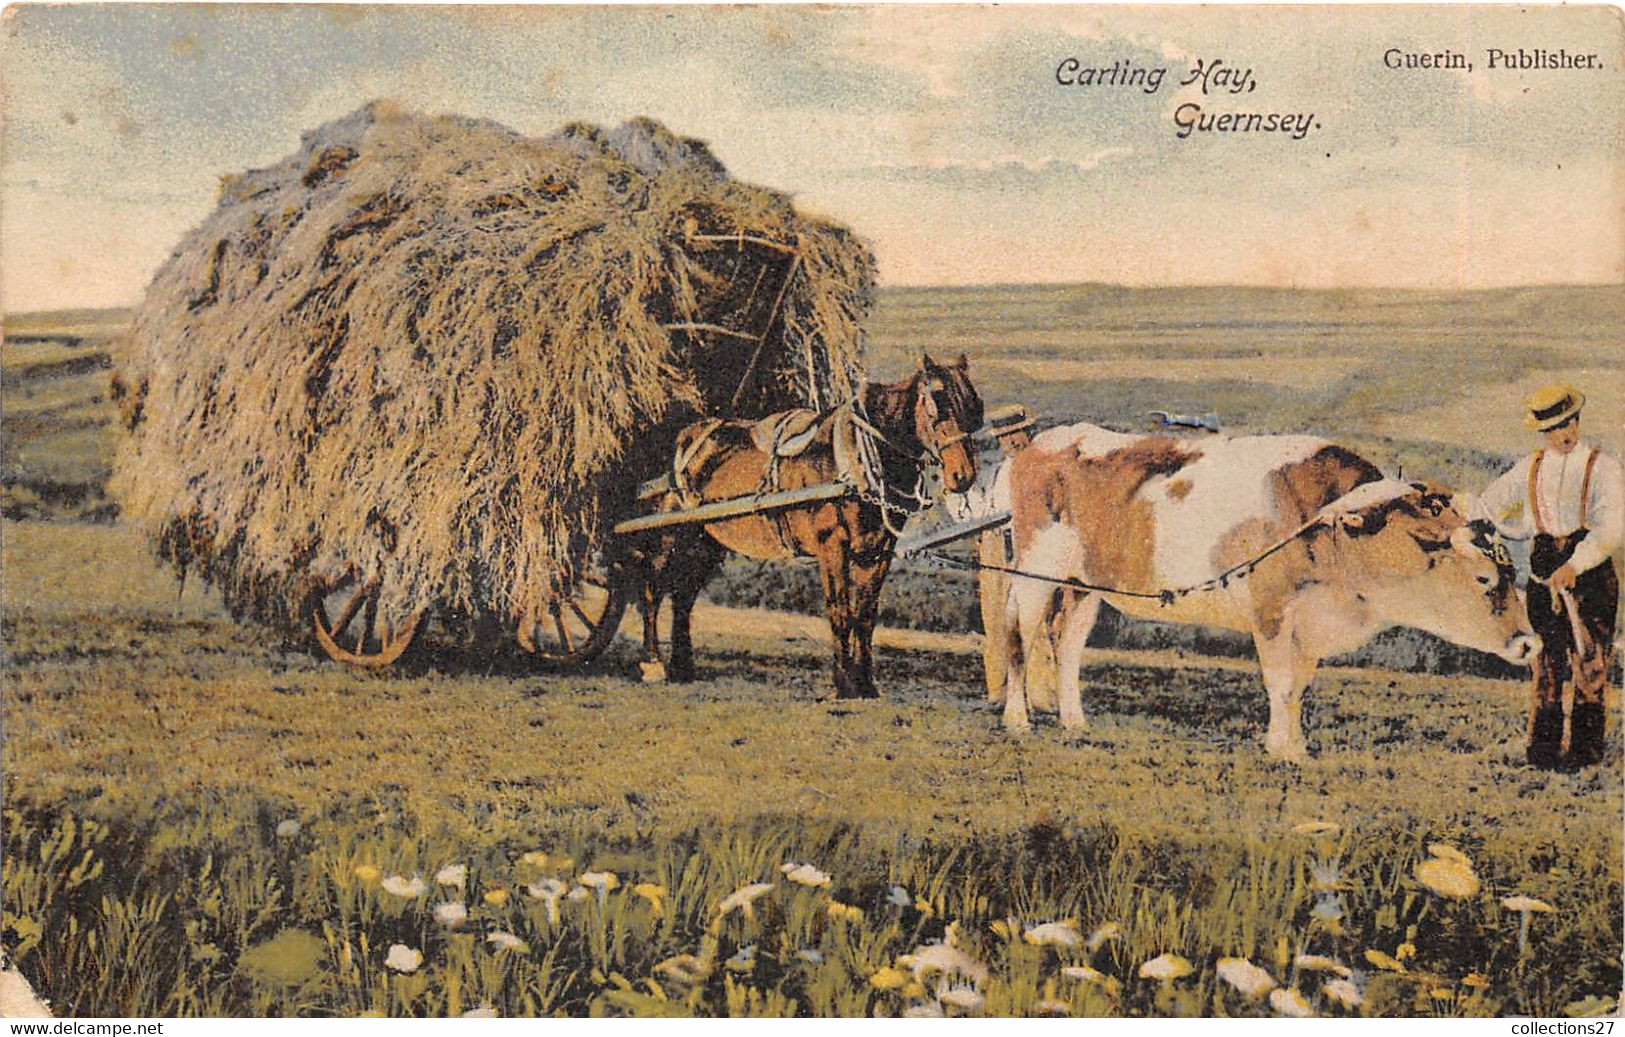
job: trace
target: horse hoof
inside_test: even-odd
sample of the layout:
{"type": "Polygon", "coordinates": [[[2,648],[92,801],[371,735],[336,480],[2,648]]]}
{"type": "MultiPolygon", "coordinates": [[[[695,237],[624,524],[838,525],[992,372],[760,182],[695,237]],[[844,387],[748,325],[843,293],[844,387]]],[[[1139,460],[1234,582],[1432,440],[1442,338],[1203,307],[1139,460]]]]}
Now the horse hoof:
{"type": "Polygon", "coordinates": [[[667,672],[663,663],[657,660],[650,662],[639,662],[642,683],[659,683],[667,681],[667,672]]]}

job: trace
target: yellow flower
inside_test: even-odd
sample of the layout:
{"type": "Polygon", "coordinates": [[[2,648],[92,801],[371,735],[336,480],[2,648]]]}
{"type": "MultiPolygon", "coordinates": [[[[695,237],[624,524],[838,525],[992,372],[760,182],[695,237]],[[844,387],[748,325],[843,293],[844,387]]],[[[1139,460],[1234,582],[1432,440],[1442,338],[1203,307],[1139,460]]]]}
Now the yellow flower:
{"type": "Polygon", "coordinates": [[[1096,928],[1085,941],[1085,946],[1091,953],[1097,951],[1105,942],[1121,938],[1121,927],[1116,921],[1109,921],[1096,928]]]}
{"type": "Polygon", "coordinates": [[[942,992],[938,999],[941,1004],[955,1007],[968,1011],[977,1011],[982,1007],[984,1000],[981,994],[971,987],[953,987],[942,992]]]}
{"type": "Polygon", "coordinates": [[[1322,985],[1321,992],[1327,997],[1347,1009],[1359,1008],[1364,1002],[1364,998],[1359,988],[1348,978],[1330,980],[1322,985]]]}
{"type": "Polygon", "coordinates": [[[369,885],[378,881],[381,876],[380,868],[367,864],[356,865],[353,871],[354,877],[361,882],[369,885]]]}
{"type": "Polygon", "coordinates": [[[1115,977],[1108,976],[1088,965],[1066,966],[1062,970],[1062,975],[1068,978],[1079,980],[1097,985],[1110,996],[1116,997],[1120,990],[1120,985],[1115,977]]]}
{"type": "Polygon", "coordinates": [[[1453,998],[1454,993],[1451,989],[1443,987],[1437,987],[1429,990],[1429,996],[1438,1000],[1449,1000],[1453,998]]]}
{"type": "Polygon", "coordinates": [[[916,980],[911,982],[903,988],[902,993],[903,997],[911,999],[921,998],[926,996],[926,989],[923,983],[916,980]]]}
{"type": "Polygon", "coordinates": [[[865,914],[861,908],[832,900],[826,909],[829,917],[834,920],[840,920],[862,922],[865,914]]]}
{"type": "Polygon", "coordinates": [[[509,898],[509,890],[502,888],[494,888],[486,891],[483,896],[484,902],[491,906],[500,907],[506,904],[509,898]]]}
{"type": "Polygon", "coordinates": [[[518,937],[511,933],[501,930],[490,933],[486,938],[488,945],[499,951],[503,950],[521,953],[527,953],[529,949],[527,944],[518,937]]]}
{"type": "Polygon", "coordinates": [[[890,966],[886,966],[871,975],[869,982],[876,989],[886,991],[904,988],[910,981],[910,976],[890,966]]]}
{"type": "Polygon", "coordinates": [[[1452,861],[1468,868],[1472,868],[1472,862],[1470,858],[1455,847],[1445,843],[1431,843],[1428,847],[1429,852],[1433,857],[1452,861]]]}
{"type": "Polygon", "coordinates": [[[1484,989],[1490,986],[1489,978],[1480,973],[1472,972],[1462,979],[1462,985],[1476,989],[1484,989]]]}
{"type": "Polygon", "coordinates": [[[1190,962],[1176,954],[1166,953],[1142,964],[1138,970],[1139,977],[1167,982],[1190,975],[1195,970],[1190,962]]]}
{"type": "Polygon", "coordinates": [[[599,890],[602,894],[619,887],[619,879],[612,871],[587,871],[577,877],[577,881],[583,886],[599,890]]]}
{"type": "Polygon", "coordinates": [[[1416,948],[1414,944],[1408,941],[1399,945],[1396,949],[1394,957],[1401,962],[1410,960],[1414,958],[1416,954],[1416,948]]]}
{"type": "Polygon", "coordinates": [[[724,898],[719,904],[718,910],[719,916],[725,916],[738,909],[746,919],[754,917],[753,902],[775,887],[770,883],[752,883],[738,889],[724,898]]]}
{"type": "Polygon", "coordinates": [[[633,893],[649,902],[657,913],[661,911],[667,892],[665,887],[657,884],[647,883],[640,883],[633,887],[633,893]]]}
{"type": "Polygon", "coordinates": [[[1377,949],[1367,949],[1364,955],[1368,963],[1380,969],[1400,973],[1404,973],[1408,971],[1403,963],[1377,949]]]}
{"type": "Polygon", "coordinates": [[[525,852],[519,859],[519,862],[524,865],[538,869],[546,869],[549,859],[549,854],[539,850],[525,852]]]}
{"type": "Polygon", "coordinates": [[[654,967],[654,972],[666,976],[670,981],[686,987],[702,981],[711,974],[712,966],[710,962],[692,954],[684,953],[662,961],[654,967]]]}
{"type": "Polygon", "coordinates": [[[1268,972],[1243,958],[1220,958],[1217,964],[1216,973],[1218,977],[1248,998],[1255,999],[1263,997],[1276,987],[1276,983],[1268,972]]]}
{"type": "Polygon", "coordinates": [[[1335,959],[1322,955],[1300,954],[1294,959],[1293,964],[1298,968],[1309,971],[1330,972],[1338,975],[1345,979],[1352,978],[1353,973],[1347,966],[1335,959]]]}
{"type": "Polygon", "coordinates": [[[1479,879],[1470,867],[1452,858],[1436,856],[1416,865],[1414,872],[1416,879],[1435,893],[1452,898],[1470,898],[1479,891],[1479,879]]]}
{"type": "Polygon", "coordinates": [[[781,866],[781,871],[789,881],[795,884],[814,888],[825,887],[831,884],[831,876],[809,863],[787,862],[781,866]]]}
{"type": "Polygon", "coordinates": [[[1023,933],[1023,940],[1034,946],[1077,947],[1083,940],[1077,931],[1075,923],[1068,919],[1055,922],[1044,923],[1028,929],[1023,933]]]}
{"type": "Polygon", "coordinates": [[[1315,1016],[1313,1009],[1297,989],[1279,988],[1270,992],[1269,1002],[1278,1014],[1292,1018],[1307,1018],[1315,1016]]]}
{"type": "Polygon", "coordinates": [[[1504,908],[1515,911],[1524,912],[1555,913],[1555,908],[1543,901],[1521,894],[1505,897],[1501,902],[1504,908]]]}

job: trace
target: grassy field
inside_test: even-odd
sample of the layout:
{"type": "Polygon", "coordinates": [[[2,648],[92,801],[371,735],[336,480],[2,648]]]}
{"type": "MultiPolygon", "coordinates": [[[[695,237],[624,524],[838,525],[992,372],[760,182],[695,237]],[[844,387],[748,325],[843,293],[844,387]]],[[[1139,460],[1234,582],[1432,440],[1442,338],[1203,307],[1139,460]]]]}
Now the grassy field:
{"type": "MultiPolygon", "coordinates": [[[[1305,704],[1312,761],[1300,769],[1270,762],[1259,748],[1267,711],[1254,662],[1140,632],[1092,654],[1084,676],[1088,730],[1008,740],[983,697],[966,585],[909,570],[888,591],[888,614],[941,632],[882,631],[877,676],[887,698],[858,704],[829,700],[827,632],[820,620],[709,602],[697,614],[700,681],[680,686],[638,684],[630,643],[580,675],[541,674],[508,656],[427,659],[381,676],[344,671],[225,616],[205,587],[177,587],[100,495],[110,453],[105,378],[119,315],[85,313],[6,321],[1,459],[6,794],[0,941],[44,997],[69,1014],[709,1014],[1425,1015],[1590,1014],[1608,1009],[1622,986],[1619,700],[1611,699],[1609,765],[1577,776],[1522,767],[1523,681],[1464,675],[1457,656],[1401,668],[1323,668],[1305,704]],[[1166,954],[1190,963],[1184,978],[1143,978],[1140,967],[1166,954]],[[1451,848],[1468,858],[1473,887],[1437,881],[1451,848]],[[1245,958],[1291,995],[1254,989],[1229,958],[1245,958]],[[1525,919],[1500,901],[1522,892],[1557,909],[1525,919]]],[[[1428,417],[1547,373],[1618,365],[1619,302],[1617,289],[1459,296],[1120,291],[1084,288],[892,292],[885,295],[874,326],[877,375],[897,372],[917,350],[968,351],[991,400],[1024,399],[1046,417],[1137,425],[1141,409],[1218,410],[1238,425],[1368,436],[1406,468],[1487,472],[1520,447],[1512,420],[1427,432],[1428,417]],[[1430,392],[1399,439],[1373,424],[1394,396],[1415,404],[1419,383],[1430,392]],[[1473,363],[1440,373],[1457,345],[1473,363]]],[[[732,604],[804,605],[795,571],[735,565],[714,597],[732,604]]]]}

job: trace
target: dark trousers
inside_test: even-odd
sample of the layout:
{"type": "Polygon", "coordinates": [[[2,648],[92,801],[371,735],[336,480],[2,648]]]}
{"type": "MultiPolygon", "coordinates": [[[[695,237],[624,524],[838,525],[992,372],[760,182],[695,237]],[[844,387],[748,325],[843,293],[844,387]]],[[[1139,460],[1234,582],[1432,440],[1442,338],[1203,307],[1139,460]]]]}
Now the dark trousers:
{"type": "MultiPolygon", "coordinates": [[[[1606,717],[1605,692],[1611,661],[1619,599],[1618,578],[1611,563],[1605,563],[1579,575],[1570,592],[1585,636],[1587,656],[1582,658],[1576,646],[1571,620],[1560,596],[1554,596],[1545,584],[1532,579],[1527,588],[1527,606],[1531,626],[1544,645],[1533,665],[1534,682],[1529,715],[1527,758],[1530,764],[1543,768],[1580,767],[1602,760],[1606,717]],[[1564,746],[1562,690],[1566,682],[1574,687],[1566,752],[1564,746]]],[[[1536,577],[1545,578],[1567,560],[1586,533],[1582,532],[1565,537],[1537,536],[1531,552],[1531,570],[1536,577]]]]}

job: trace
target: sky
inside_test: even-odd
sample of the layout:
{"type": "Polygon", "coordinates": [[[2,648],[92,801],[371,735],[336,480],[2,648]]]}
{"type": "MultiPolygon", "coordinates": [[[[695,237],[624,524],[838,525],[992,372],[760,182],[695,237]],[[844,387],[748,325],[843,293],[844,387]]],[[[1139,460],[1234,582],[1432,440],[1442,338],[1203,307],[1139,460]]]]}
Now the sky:
{"type": "Polygon", "coordinates": [[[1625,32],[1618,9],[1591,8],[841,7],[441,7],[25,5],[7,7],[0,44],[0,310],[132,304],[180,236],[211,210],[220,174],[269,164],[294,151],[303,132],[383,96],[422,110],[485,117],[537,136],[576,119],[611,124],[643,114],[707,142],[735,176],[791,192],[801,207],[848,223],[874,244],[885,285],[1070,282],[1451,288],[1625,281],[1625,32]],[[1194,103],[1206,111],[1312,116],[1310,133],[1196,133],[1180,139],[1175,115],[1194,103]],[[1487,47],[1597,53],[1602,69],[1522,72],[1486,68],[1487,47]],[[1059,85],[1056,68],[1069,57],[1085,67],[1167,68],[1161,88],[1059,85]],[[1195,61],[1251,72],[1252,89],[1239,94],[1179,85],[1195,61]],[[1474,70],[1386,69],[1388,49],[1462,53],[1474,70]]]}

